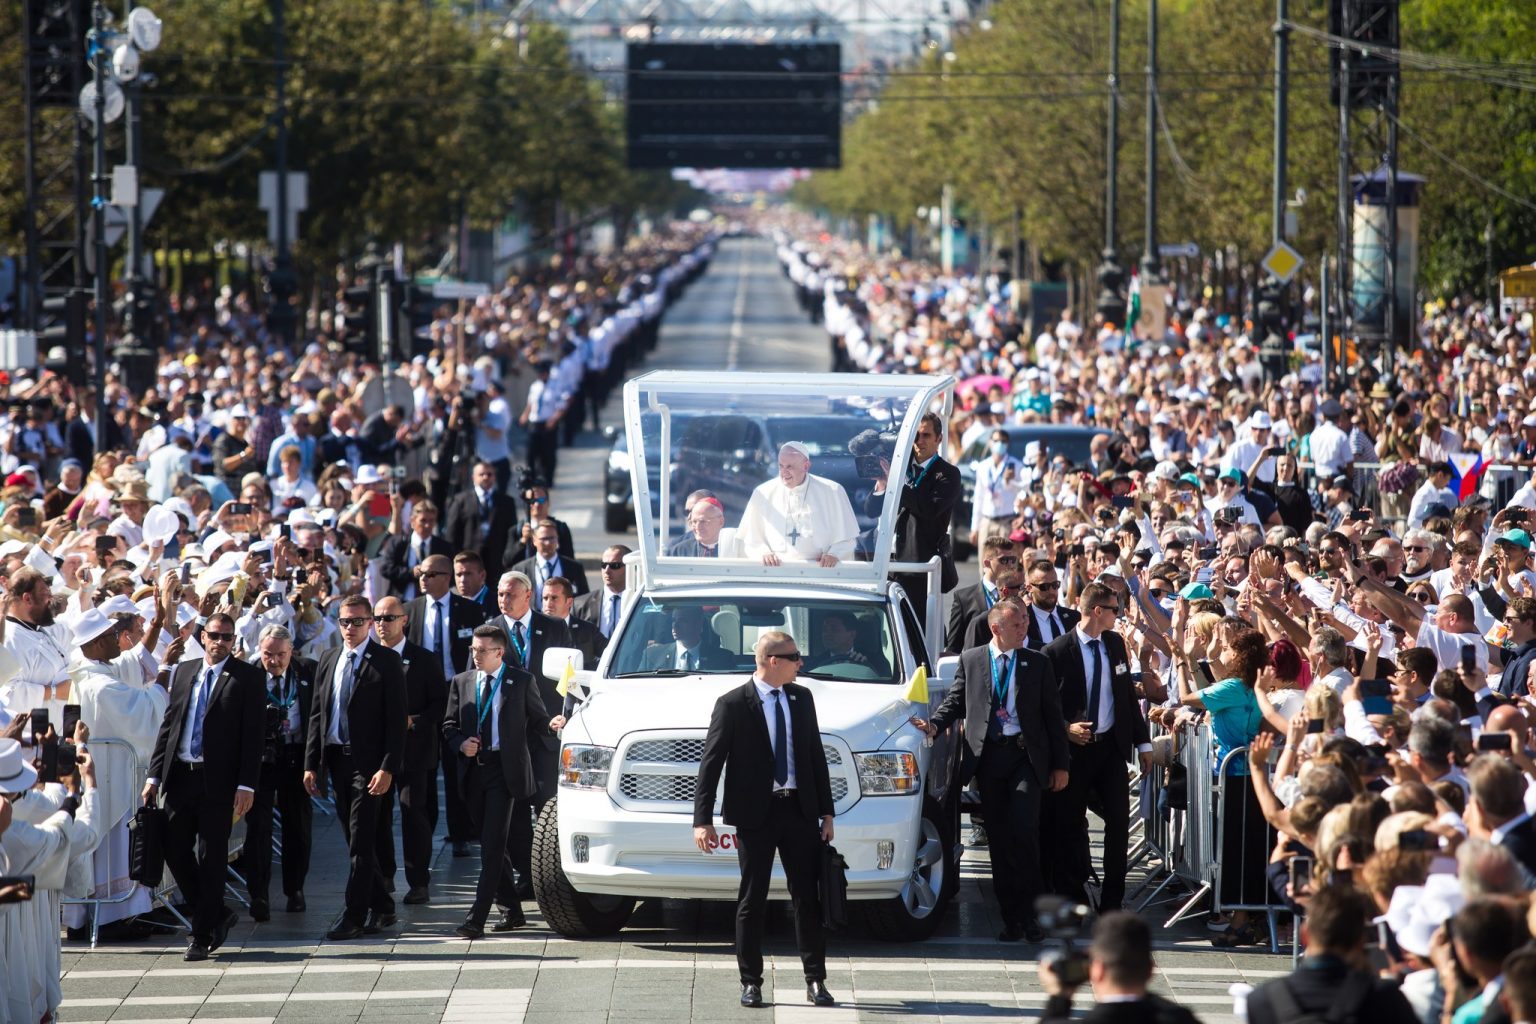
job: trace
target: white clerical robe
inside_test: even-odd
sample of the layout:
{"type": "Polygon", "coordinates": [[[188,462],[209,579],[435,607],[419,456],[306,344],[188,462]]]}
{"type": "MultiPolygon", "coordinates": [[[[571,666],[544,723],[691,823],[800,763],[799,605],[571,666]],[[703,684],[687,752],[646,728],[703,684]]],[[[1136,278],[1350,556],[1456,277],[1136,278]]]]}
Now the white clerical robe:
{"type": "Polygon", "coordinates": [[[32,790],[13,804],[13,822],[0,841],[6,875],[35,875],[34,895],[30,901],[0,907],[0,941],[6,973],[0,992],[12,1022],[37,1021],[58,1010],[62,997],[60,982],[59,900],[67,880],[72,859],[87,857],[101,840],[99,796],[94,788],[84,792],[74,818],[57,810],[63,795],[63,788],[55,785],[44,791],[32,790]]]}
{"type": "MultiPolygon", "coordinates": [[[[93,854],[88,890],[96,898],[114,898],[131,891],[133,895],[118,903],[102,905],[98,915],[99,923],[106,924],[150,911],[151,892],[128,878],[128,823],[140,802],[142,783],[137,764],[149,762],[168,703],[168,691],[145,677],[139,661],[120,666],[98,662],[75,683],[74,695],[92,739],[86,746],[95,761],[101,802],[101,818],[109,834],[93,854]],[[135,683],[107,671],[117,668],[139,675],[135,683]],[[125,740],[131,749],[114,744],[98,744],[101,739],[125,740]]],[[[68,907],[66,924],[76,928],[85,922],[84,907],[68,907]]]]}
{"type": "Polygon", "coordinates": [[[849,498],[840,484],[808,473],[802,484],[791,489],[776,477],[756,487],[743,514],[738,535],[746,556],[757,560],[771,553],[786,561],[815,561],[825,554],[831,554],[841,561],[852,559],[859,529],[849,498]]]}

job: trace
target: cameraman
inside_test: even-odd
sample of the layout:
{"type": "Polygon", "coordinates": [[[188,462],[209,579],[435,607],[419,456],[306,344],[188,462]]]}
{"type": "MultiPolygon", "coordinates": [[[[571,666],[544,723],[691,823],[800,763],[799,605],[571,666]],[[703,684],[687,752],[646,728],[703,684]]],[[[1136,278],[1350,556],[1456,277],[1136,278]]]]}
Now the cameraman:
{"type": "MultiPolygon", "coordinates": [[[[1088,954],[1087,978],[1097,1003],[1082,1019],[1096,1024],[1198,1024],[1198,1019],[1186,1008],[1148,990],[1153,975],[1152,938],[1148,925],[1134,914],[1118,911],[1100,917],[1094,927],[1088,954]]],[[[1037,970],[1040,982],[1048,997],[1041,1017],[1046,1024],[1064,1024],[1071,1016],[1074,985],[1064,984],[1062,967],[1071,963],[1070,957],[1053,961],[1042,959],[1037,970]]]]}

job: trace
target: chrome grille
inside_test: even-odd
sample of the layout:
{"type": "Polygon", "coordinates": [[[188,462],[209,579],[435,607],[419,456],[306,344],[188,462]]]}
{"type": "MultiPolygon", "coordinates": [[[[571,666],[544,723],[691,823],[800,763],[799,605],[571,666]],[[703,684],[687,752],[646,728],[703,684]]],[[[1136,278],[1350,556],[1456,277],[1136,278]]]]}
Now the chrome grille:
{"type": "Polygon", "coordinates": [[[702,757],[705,743],[704,739],[669,739],[665,740],[642,740],[631,745],[626,758],[631,761],[682,762],[698,762],[702,757]]]}

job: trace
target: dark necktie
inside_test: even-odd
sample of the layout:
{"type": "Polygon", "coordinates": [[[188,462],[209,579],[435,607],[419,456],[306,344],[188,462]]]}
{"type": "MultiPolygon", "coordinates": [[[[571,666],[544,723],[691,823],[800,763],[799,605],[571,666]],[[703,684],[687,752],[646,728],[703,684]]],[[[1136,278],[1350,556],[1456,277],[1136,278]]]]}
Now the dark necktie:
{"type": "Polygon", "coordinates": [[[1088,640],[1094,674],[1088,692],[1088,706],[1085,712],[1085,720],[1093,724],[1093,732],[1098,733],[1098,714],[1100,705],[1103,667],[1101,640],[1096,638],[1088,640]]]}
{"type": "Polygon", "coordinates": [[[774,700],[775,735],[774,740],[774,777],[776,784],[782,787],[787,783],[788,773],[787,728],[783,703],[780,690],[774,689],[771,694],[774,700]]]}
{"type": "Polygon", "coordinates": [[[337,735],[343,745],[350,742],[348,715],[349,705],[355,681],[356,652],[348,651],[346,658],[346,664],[341,684],[339,713],[337,721],[337,735]]]}

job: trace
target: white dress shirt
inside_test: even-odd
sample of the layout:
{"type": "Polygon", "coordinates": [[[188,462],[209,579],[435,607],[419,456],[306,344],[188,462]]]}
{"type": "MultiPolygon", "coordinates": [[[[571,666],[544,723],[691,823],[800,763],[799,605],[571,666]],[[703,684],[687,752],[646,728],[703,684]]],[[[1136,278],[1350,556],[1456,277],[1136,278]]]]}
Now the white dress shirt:
{"type": "Polygon", "coordinates": [[[797,789],[797,782],[795,765],[793,729],[787,694],[781,687],[777,690],[754,675],[753,682],[760,698],[771,745],[776,742],[776,725],[775,702],[782,703],[784,710],[784,740],[787,745],[787,778],[782,786],[775,782],[773,788],[775,792],[785,789],[797,789]],[[776,692],[780,695],[776,698],[771,695],[776,692]]]}
{"type": "Polygon", "coordinates": [[[339,724],[342,716],[347,710],[342,701],[344,680],[349,656],[353,656],[354,687],[362,665],[362,658],[369,641],[365,638],[364,642],[356,648],[347,648],[344,644],[333,671],[330,723],[327,730],[326,743],[339,746],[342,742],[339,732],[339,724]]]}

